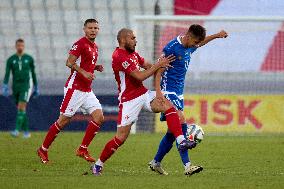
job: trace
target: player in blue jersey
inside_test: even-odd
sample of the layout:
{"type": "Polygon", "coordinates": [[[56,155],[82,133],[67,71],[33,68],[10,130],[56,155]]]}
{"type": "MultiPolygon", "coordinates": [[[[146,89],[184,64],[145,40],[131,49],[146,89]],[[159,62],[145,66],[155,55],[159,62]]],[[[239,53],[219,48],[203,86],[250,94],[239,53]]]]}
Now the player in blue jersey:
{"type": "MultiPolygon", "coordinates": [[[[172,54],[177,58],[171,65],[172,67],[157,71],[155,79],[155,85],[157,93],[157,97],[161,99],[165,98],[172,102],[179,114],[181,124],[184,135],[186,134],[187,126],[183,112],[184,105],[183,96],[185,77],[190,63],[191,55],[198,48],[217,38],[227,38],[227,33],[223,30],[213,35],[206,36],[206,32],[205,28],[200,25],[195,24],[191,25],[185,35],[176,37],[171,41],[164,47],[163,52],[165,56],[172,54]]],[[[160,174],[166,175],[168,174],[161,166],[161,162],[164,157],[171,149],[175,140],[173,134],[168,131],[167,132],[161,141],[157,152],[153,160],[149,163],[149,167],[154,171],[160,174]]],[[[187,175],[191,175],[199,172],[204,169],[200,166],[195,166],[190,163],[190,160],[188,155],[188,151],[179,151],[179,153],[185,169],[184,174],[187,175]]],[[[162,113],[161,116],[160,121],[165,121],[165,117],[162,113]]]]}

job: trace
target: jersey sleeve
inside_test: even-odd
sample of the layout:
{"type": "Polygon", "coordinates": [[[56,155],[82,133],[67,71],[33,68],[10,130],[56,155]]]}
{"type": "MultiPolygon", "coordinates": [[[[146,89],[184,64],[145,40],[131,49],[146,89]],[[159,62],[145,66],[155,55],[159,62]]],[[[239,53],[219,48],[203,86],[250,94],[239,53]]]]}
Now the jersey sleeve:
{"type": "Polygon", "coordinates": [[[8,84],[10,75],[11,67],[11,63],[10,58],[9,58],[6,63],[6,69],[3,83],[6,84],[8,84]]]}
{"type": "Polygon", "coordinates": [[[173,51],[173,46],[169,44],[168,44],[163,48],[163,52],[165,56],[170,56],[168,55],[174,54],[173,51]]]}
{"type": "Polygon", "coordinates": [[[138,61],[139,65],[142,65],[140,66],[144,65],[145,61],[145,59],[137,53],[138,61]]]}
{"type": "Polygon", "coordinates": [[[121,64],[122,71],[123,71],[128,74],[129,74],[135,70],[137,69],[137,68],[134,62],[129,58],[127,59],[124,60],[126,61],[122,61],[121,64]]]}
{"type": "Polygon", "coordinates": [[[77,42],[73,44],[69,52],[69,54],[76,56],[78,59],[80,57],[82,49],[82,46],[78,40],[77,42]]]}
{"type": "Polygon", "coordinates": [[[31,73],[34,86],[37,86],[38,85],[37,80],[36,74],[35,71],[35,67],[34,60],[31,56],[30,58],[30,66],[31,70],[30,68],[31,73]]]}

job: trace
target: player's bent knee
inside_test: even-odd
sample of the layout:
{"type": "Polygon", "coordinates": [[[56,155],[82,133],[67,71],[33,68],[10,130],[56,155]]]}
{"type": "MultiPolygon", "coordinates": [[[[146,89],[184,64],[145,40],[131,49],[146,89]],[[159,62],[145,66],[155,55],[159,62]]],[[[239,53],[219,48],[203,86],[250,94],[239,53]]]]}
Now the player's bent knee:
{"type": "Polygon", "coordinates": [[[25,102],[19,102],[18,106],[18,110],[23,111],[27,110],[26,109],[26,107],[27,103],[25,102]]]}
{"type": "Polygon", "coordinates": [[[130,132],[131,126],[121,126],[123,127],[118,127],[117,133],[116,136],[120,141],[124,143],[128,137],[130,132]]]}
{"type": "Polygon", "coordinates": [[[103,124],[104,120],[104,116],[102,114],[98,119],[98,123],[99,125],[103,124]]]}
{"type": "Polygon", "coordinates": [[[103,124],[104,120],[104,116],[101,110],[100,112],[97,111],[96,113],[96,111],[91,114],[91,115],[93,119],[93,121],[100,125],[103,124]]]}
{"type": "Polygon", "coordinates": [[[71,117],[67,117],[67,116],[60,115],[59,120],[58,118],[57,123],[60,129],[63,129],[68,123],[69,125],[69,123],[71,119],[71,117]]]}
{"type": "Polygon", "coordinates": [[[165,102],[163,106],[163,112],[164,112],[173,107],[173,105],[169,102],[171,101],[165,100],[165,102]]]}
{"type": "Polygon", "coordinates": [[[122,142],[124,143],[128,137],[128,134],[124,133],[117,133],[116,137],[122,142]]]}

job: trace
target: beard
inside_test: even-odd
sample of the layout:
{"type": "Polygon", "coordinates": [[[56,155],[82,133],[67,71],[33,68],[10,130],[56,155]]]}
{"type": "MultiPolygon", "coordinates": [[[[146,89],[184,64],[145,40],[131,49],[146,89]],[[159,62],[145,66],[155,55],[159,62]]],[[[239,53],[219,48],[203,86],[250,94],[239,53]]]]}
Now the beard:
{"type": "Polygon", "coordinates": [[[18,50],[17,51],[18,54],[23,54],[23,51],[25,50],[20,49],[18,50]]]}
{"type": "Polygon", "coordinates": [[[125,49],[129,52],[131,53],[135,52],[135,45],[133,48],[129,45],[125,45],[125,49]]]}

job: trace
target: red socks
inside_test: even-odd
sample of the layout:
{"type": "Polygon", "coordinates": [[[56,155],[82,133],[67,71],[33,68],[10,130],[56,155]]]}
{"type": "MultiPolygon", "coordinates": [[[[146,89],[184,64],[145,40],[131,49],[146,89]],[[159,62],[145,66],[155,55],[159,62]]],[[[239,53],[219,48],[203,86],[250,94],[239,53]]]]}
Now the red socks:
{"type": "Polygon", "coordinates": [[[87,148],[93,139],[100,128],[100,127],[96,122],[92,121],[90,121],[86,130],[85,135],[83,139],[80,147],[83,148],[87,148]]]}
{"type": "Polygon", "coordinates": [[[109,141],[105,146],[105,147],[102,152],[100,156],[100,160],[103,162],[104,162],[111,157],[118,148],[120,146],[124,143],[122,142],[117,138],[115,137],[109,141]]]}
{"type": "Polygon", "coordinates": [[[47,151],[49,147],[56,137],[57,135],[60,131],[59,127],[56,121],[49,129],[49,130],[46,136],[42,145],[42,149],[45,151],[47,151]]]}
{"type": "Polygon", "coordinates": [[[174,107],[173,107],[169,109],[164,112],[164,113],[166,117],[167,124],[170,131],[175,137],[176,138],[181,135],[183,135],[182,133],[182,129],[180,125],[180,120],[178,115],[177,112],[174,107]]]}

